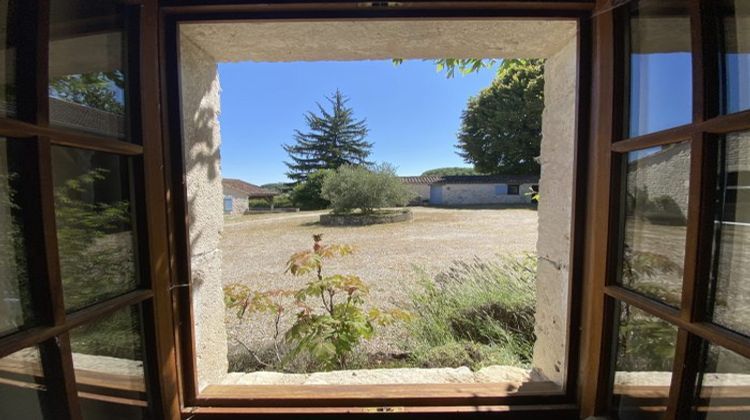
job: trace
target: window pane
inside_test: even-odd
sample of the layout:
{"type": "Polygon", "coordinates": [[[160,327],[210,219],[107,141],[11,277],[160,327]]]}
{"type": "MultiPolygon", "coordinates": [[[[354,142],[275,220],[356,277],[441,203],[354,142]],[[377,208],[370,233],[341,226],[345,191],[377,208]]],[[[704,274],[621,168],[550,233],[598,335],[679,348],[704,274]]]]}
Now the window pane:
{"type": "Polygon", "coordinates": [[[724,53],[723,61],[724,67],[725,99],[724,97],[726,111],[730,113],[750,109],[750,1],[744,0],[722,0],[721,12],[724,35],[724,53]]]}
{"type": "Polygon", "coordinates": [[[612,409],[619,419],[656,419],[661,417],[666,405],[670,386],[677,330],[675,326],[624,303],[619,303],[619,320],[618,324],[615,369],[613,377],[613,388],[612,409]]]}
{"type": "Polygon", "coordinates": [[[7,334],[34,323],[29,290],[29,274],[27,268],[27,256],[25,246],[22,217],[23,205],[21,201],[21,194],[24,187],[22,179],[22,168],[17,167],[21,161],[21,155],[27,152],[25,145],[19,141],[11,141],[0,137],[0,336],[7,334]]]}
{"type": "Polygon", "coordinates": [[[699,374],[696,389],[699,390],[693,409],[692,418],[697,419],[716,420],[750,418],[750,366],[750,360],[726,349],[710,344],[705,352],[702,373],[699,374]]]}
{"type": "Polygon", "coordinates": [[[143,343],[141,333],[141,319],[138,307],[126,307],[96,322],[71,330],[70,337],[77,385],[84,419],[132,419],[147,418],[146,387],[144,378],[143,351],[143,343]]]}
{"type": "Polygon", "coordinates": [[[679,306],[681,295],[689,183],[690,153],[689,144],[684,142],[671,145],[651,148],[628,153],[627,157],[625,181],[623,244],[620,281],[623,286],[675,306],[679,306]]]}
{"type": "Polygon", "coordinates": [[[20,419],[29,420],[44,419],[43,411],[47,407],[44,400],[46,391],[42,370],[39,350],[35,347],[22,350],[0,359],[0,419],[20,419]]]}
{"type": "Polygon", "coordinates": [[[59,255],[62,277],[65,306],[68,312],[119,295],[136,288],[133,223],[131,217],[130,171],[128,158],[105,153],[85,151],[62,147],[54,147],[52,156],[59,255]]]}
{"type": "Polygon", "coordinates": [[[692,83],[690,29],[687,1],[641,0],[631,2],[629,49],[630,72],[630,108],[629,137],[641,135],[692,122],[692,83]]]}
{"type": "Polygon", "coordinates": [[[750,335],[750,132],[729,134],[720,144],[718,181],[717,186],[717,209],[715,224],[713,259],[713,269],[709,299],[709,312],[713,317],[713,321],[733,330],[750,335]]]}
{"type": "Polygon", "coordinates": [[[49,69],[50,117],[52,124],[118,138],[126,136],[126,72],[124,18],[120,0],[100,0],[95,2],[82,0],[51,0],[49,69]]]}
{"type": "Polygon", "coordinates": [[[16,46],[15,38],[17,30],[13,23],[17,22],[19,19],[15,12],[16,2],[8,0],[0,0],[0,22],[3,22],[4,26],[0,31],[0,116],[14,116],[16,112],[15,76],[16,56],[16,46]]]}

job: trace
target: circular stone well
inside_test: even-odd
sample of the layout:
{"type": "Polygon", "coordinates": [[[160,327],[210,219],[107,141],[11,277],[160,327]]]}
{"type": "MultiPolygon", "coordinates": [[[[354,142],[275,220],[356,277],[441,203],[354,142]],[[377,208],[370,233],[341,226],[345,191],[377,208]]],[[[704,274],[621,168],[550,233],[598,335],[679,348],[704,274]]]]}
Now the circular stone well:
{"type": "Polygon", "coordinates": [[[367,225],[403,222],[412,220],[412,214],[411,210],[405,209],[404,210],[392,211],[378,213],[366,214],[357,213],[351,214],[333,214],[335,213],[324,214],[320,216],[320,224],[326,226],[363,226],[367,225]]]}

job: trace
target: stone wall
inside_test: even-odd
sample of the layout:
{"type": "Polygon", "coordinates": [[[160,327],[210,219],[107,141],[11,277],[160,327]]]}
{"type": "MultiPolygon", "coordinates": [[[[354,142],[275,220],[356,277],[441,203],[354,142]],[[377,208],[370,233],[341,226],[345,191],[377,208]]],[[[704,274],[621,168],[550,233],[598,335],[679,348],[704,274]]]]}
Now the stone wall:
{"type": "Polygon", "coordinates": [[[429,201],[430,195],[430,184],[407,184],[408,189],[416,196],[410,201],[413,203],[421,203],[429,201]]]}
{"type": "Polygon", "coordinates": [[[504,192],[507,191],[507,185],[503,184],[446,184],[446,185],[437,186],[442,189],[442,200],[441,205],[471,205],[494,204],[526,204],[531,202],[531,197],[526,195],[532,184],[520,184],[518,195],[508,195],[507,193],[497,194],[497,186],[504,192]]]}
{"type": "Polygon", "coordinates": [[[189,224],[192,288],[196,358],[199,387],[219,382],[228,371],[227,350],[227,338],[225,326],[225,311],[222,286],[220,238],[223,227],[223,201],[219,155],[220,135],[218,117],[220,111],[219,84],[216,60],[188,38],[183,36],[180,43],[183,128],[183,145],[185,164],[189,224]]]}
{"type": "Polygon", "coordinates": [[[541,169],[539,210],[539,232],[537,246],[538,261],[537,284],[537,304],[535,332],[537,337],[534,348],[533,365],[535,371],[550,380],[560,384],[564,381],[567,344],[570,282],[569,278],[570,240],[574,178],[575,144],[577,53],[575,34],[570,34],[567,44],[557,53],[548,58],[545,67],[545,106],[542,123],[543,136],[540,159],[541,169]]]}
{"type": "Polygon", "coordinates": [[[223,185],[223,196],[232,198],[232,210],[228,214],[237,215],[241,215],[246,213],[249,209],[249,203],[248,194],[223,185]]]}

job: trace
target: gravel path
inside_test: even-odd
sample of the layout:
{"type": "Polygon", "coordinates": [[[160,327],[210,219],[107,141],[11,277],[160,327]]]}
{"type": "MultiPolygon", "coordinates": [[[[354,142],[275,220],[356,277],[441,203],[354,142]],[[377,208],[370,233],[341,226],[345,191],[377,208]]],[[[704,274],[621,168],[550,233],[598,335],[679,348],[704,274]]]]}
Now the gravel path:
{"type": "MultiPolygon", "coordinates": [[[[356,227],[325,227],[316,223],[321,212],[251,215],[226,220],[221,247],[223,254],[223,284],[240,283],[260,291],[301,287],[308,279],[284,274],[285,263],[290,255],[297,251],[311,248],[313,233],[322,233],[324,243],[340,243],[353,245],[357,251],[353,255],[326,261],[323,274],[357,274],[371,287],[371,301],[382,307],[409,308],[409,297],[417,284],[416,266],[431,275],[438,273],[456,260],[469,260],[475,257],[491,258],[499,254],[516,254],[535,251],[537,235],[537,214],[535,210],[518,208],[502,209],[442,209],[418,207],[412,209],[415,215],[412,222],[356,227]]],[[[273,329],[269,317],[253,316],[240,323],[233,312],[227,312],[227,322],[230,337],[237,337],[252,348],[268,343],[268,337],[273,329]]],[[[397,330],[383,331],[366,345],[367,351],[394,351],[402,338],[397,330]]]]}

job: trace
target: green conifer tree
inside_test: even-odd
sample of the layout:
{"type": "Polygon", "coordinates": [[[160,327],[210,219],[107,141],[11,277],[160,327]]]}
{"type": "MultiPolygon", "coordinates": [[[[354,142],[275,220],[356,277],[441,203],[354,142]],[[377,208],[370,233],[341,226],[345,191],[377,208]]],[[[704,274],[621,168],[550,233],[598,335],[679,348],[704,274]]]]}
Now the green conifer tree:
{"type": "Polygon", "coordinates": [[[295,130],[294,136],[295,144],[289,145],[283,145],[284,150],[288,153],[291,161],[284,163],[289,167],[288,177],[298,183],[304,181],[309,174],[321,169],[335,169],[343,165],[368,165],[372,163],[367,160],[373,144],[366,141],[368,130],[364,119],[356,121],[353,115],[353,109],[346,106],[348,100],[338,89],[333,96],[327,98],[332,108],[330,112],[318,103],[319,115],[311,111],[306,114],[305,118],[309,129],[308,133],[295,130]]]}

